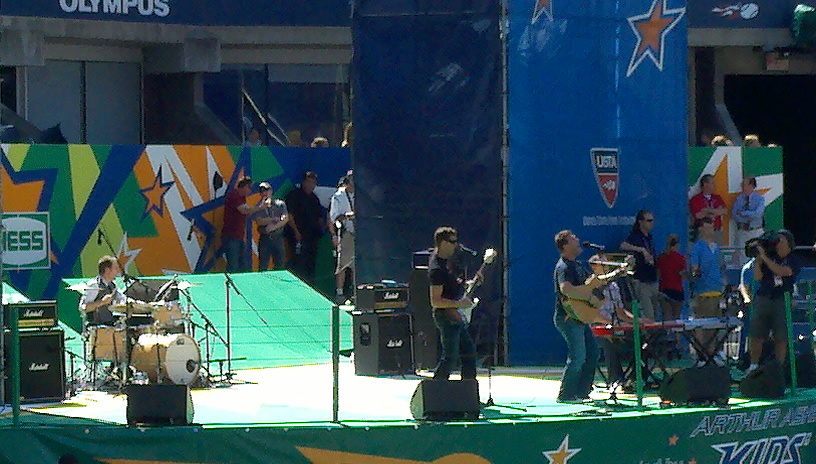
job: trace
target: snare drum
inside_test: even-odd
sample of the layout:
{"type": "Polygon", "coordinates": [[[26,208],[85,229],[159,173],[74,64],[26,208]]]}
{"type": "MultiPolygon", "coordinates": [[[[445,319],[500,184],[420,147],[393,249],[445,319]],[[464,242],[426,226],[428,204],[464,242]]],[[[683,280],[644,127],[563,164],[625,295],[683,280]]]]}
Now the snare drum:
{"type": "Polygon", "coordinates": [[[153,309],[152,316],[157,329],[161,331],[162,330],[175,331],[171,330],[180,326],[183,328],[185,318],[180,305],[176,302],[166,302],[164,303],[158,303],[153,305],[153,309]]]}
{"type": "Polygon", "coordinates": [[[92,360],[108,360],[118,362],[125,359],[126,351],[126,329],[109,326],[89,326],[90,334],[89,342],[91,347],[91,356],[92,360]]]}
{"type": "Polygon", "coordinates": [[[180,385],[189,385],[197,378],[200,365],[200,353],[199,348],[195,340],[185,334],[171,334],[167,335],[151,334],[143,334],[139,338],[131,353],[131,365],[138,370],[146,373],[151,383],[157,383],[160,369],[163,382],[180,385]]]}

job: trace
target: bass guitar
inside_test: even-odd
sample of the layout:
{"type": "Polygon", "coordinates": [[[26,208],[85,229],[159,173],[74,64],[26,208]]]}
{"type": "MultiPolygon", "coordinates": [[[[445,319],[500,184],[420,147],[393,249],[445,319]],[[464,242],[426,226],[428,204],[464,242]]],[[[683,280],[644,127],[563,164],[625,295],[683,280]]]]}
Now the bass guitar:
{"type": "Polygon", "coordinates": [[[479,300],[478,298],[473,298],[472,295],[475,290],[481,283],[485,267],[493,263],[497,255],[496,249],[488,248],[484,254],[482,264],[473,277],[468,283],[465,290],[464,297],[470,297],[472,298],[473,304],[465,308],[459,308],[458,311],[465,321],[466,323],[470,323],[472,313],[475,307],[478,306],[479,300]]]}
{"type": "Polygon", "coordinates": [[[587,279],[583,285],[576,287],[586,289],[597,298],[598,302],[595,306],[588,301],[568,297],[564,305],[568,313],[574,318],[579,320],[584,323],[588,324],[597,322],[604,323],[610,322],[600,315],[600,309],[606,301],[603,293],[609,283],[623,274],[631,273],[635,263],[633,257],[627,256],[623,263],[601,263],[603,264],[620,266],[611,272],[601,275],[594,274],[587,279]]]}

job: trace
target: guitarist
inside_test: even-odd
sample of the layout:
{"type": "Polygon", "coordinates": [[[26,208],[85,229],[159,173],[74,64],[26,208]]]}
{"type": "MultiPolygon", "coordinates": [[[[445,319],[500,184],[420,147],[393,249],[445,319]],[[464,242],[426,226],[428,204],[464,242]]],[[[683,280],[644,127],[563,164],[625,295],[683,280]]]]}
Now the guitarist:
{"type": "Polygon", "coordinates": [[[450,259],[458,248],[458,232],[452,227],[443,226],[438,228],[434,234],[435,246],[429,258],[430,302],[433,309],[434,322],[440,333],[442,348],[434,376],[434,380],[448,380],[451,370],[461,361],[462,379],[476,379],[476,350],[474,342],[468,330],[468,325],[458,310],[472,305],[471,298],[464,295],[466,282],[462,279],[450,259]]]}
{"type": "Polygon", "coordinates": [[[553,322],[567,344],[568,356],[562,378],[557,401],[564,403],[579,403],[589,398],[599,357],[599,347],[589,326],[572,316],[565,303],[568,298],[587,301],[593,306],[599,306],[600,299],[583,285],[591,275],[590,271],[576,260],[582,251],[581,242],[571,230],[562,230],[555,235],[554,239],[560,258],[555,267],[553,276],[556,298],[553,322]]]}

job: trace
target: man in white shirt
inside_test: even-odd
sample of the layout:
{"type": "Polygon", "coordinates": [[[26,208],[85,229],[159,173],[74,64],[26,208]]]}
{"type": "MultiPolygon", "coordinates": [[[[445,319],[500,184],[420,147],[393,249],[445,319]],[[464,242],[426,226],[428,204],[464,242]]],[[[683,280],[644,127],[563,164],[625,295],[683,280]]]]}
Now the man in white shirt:
{"type": "Polygon", "coordinates": [[[350,169],[342,180],[340,186],[332,196],[330,202],[329,216],[330,230],[332,234],[332,240],[337,252],[336,283],[336,298],[345,300],[344,289],[346,278],[346,269],[351,270],[353,279],[355,257],[354,238],[354,221],[355,217],[354,206],[354,189],[353,174],[350,169]]]}

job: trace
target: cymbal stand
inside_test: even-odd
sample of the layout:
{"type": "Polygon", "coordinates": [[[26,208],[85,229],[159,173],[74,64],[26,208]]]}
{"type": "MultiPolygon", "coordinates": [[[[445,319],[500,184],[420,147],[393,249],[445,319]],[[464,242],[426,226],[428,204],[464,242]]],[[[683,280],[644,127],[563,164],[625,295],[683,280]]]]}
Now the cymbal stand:
{"type": "Polygon", "coordinates": [[[228,346],[227,342],[217,330],[215,326],[207,316],[194,302],[191,295],[188,290],[178,290],[184,295],[187,301],[188,306],[193,307],[204,322],[203,328],[205,333],[204,335],[205,347],[205,368],[208,378],[208,382],[210,382],[211,373],[210,366],[212,361],[211,354],[210,336],[216,337],[223,345],[228,346]]]}

